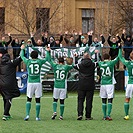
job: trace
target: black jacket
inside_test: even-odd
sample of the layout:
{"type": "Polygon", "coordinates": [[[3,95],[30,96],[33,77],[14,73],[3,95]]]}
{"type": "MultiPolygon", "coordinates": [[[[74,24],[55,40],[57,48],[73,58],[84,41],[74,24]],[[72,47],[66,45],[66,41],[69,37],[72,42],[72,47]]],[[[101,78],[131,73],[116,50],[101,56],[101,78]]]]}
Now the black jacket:
{"type": "Polygon", "coordinates": [[[44,42],[43,41],[41,45],[39,45],[35,42],[34,37],[31,37],[31,39],[33,46],[38,47],[45,47],[46,46],[44,42]]]}
{"type": "Polygon", "coordinates": [[[114,57],[115,58],[118,54],[118,43],[122,42],[121,41],[121,39],[118,35],[117,37],[118,39],[119,40],[114,43],[110,40],[111,36],[109,36],[108,39],[108,44],[109,44],[111,48],[110,47],[109,55],[113,58],[114,57]]]}
{"type": "Polygon", "coordinates": [[[132,47],[133,38],[132,40],[131,36],[127,36],[126,37],[125,39],[124,34],[122,34],[121,39],[123,40],[124,44],[124,51],[127,52],[131,53],[132,49],[133,48],[129,48],[127,47],[132,47]],[[129,37],[130,39],[128,42],[127,38],[129,37]]]}
{"type": "Polygon", "coordinates": [[[92,61],[91,59],[87,58],[83,59],[82,59],[80,64],[75,65],[74,68],[78,70],[79,72],[79,76],[78,89],[81,90],[93,90],[95,89],[95,85],[94,76],[95,65],[92,61]]]}
{"type": "Polygon", "coordinates": [[[11,44],[11,45],[13,48],[13,57],[14,59],[19,56],[20,52],[21,43],[20,45],[19,42],[17,44],[14,39],[11,44]]]}
{"type": "Polygon", "coordinates": [[[12,39],[11,35],[10,37],[9,35],[9,41],[7,42],[0,42],[0,53],[4,54],[7,53],[8,53],[7,48],[10,43],[11,43],[12,39]]]}
{"type": "Polygon", "coordinates": [[[20,95],[20,91],[18,89],[16,77],[16,69],[17,65],[21,62],[21,58],[20,57],[12,61],[11,62],[9,54],[5,54],[2,58],[0,62],[0,87],[2,91],[7,92],[5,93],[10,95],[6,95],[9,99],[9,97],[12,98],[16,97],[20,95]]]}
{"type": "MultiPolygon", "coordinates": [[[[89,35],[88,38],[89,38],[88,43],[89,47],[93,42],[92,39],[92,35],[89,35]]],[[[102,45],[103,44],[105,43],[105,39],[104,36],[101,36],[102,45]]],[[[93,43],[97,43],[99,42],[95,42],[93,43]]]]}

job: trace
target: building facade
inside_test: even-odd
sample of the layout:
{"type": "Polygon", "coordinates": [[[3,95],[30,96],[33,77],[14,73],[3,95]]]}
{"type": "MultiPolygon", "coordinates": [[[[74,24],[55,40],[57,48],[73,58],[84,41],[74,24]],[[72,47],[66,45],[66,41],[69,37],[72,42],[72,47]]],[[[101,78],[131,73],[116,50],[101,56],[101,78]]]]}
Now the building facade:
{"type": "MultiPolygon", "coordinates": [[[[88,31],[93,30],[95,34],[99,35],[100,34],[106,34],[111,33],[113,34],[117,32],[122,28],[125,26],[133,29],[133,22],[131,21],[130,26],[130,27],[122,20],[122,17],[124,13],[124,10],[120,9],[120,5],[118,4],[124,4],[122,3],[117,3],[121,1],[116,0],[112,1],[113,0],[0,0],[0,32],[2,36],[2,34],[6,34],[9,32],[12,34],[23,35],[21,34],[28,35],[32,32],[39,34],[40,32],[49,31],[49,33],[53,34],[57,34],[61,32],[67,31],[71,32],[73,30],[80,31],[81,29],[83,33],[87,33],[88,31]],[[120,20],[120,22],[117,21],[120,20]]],[[[129,0],[129,4],[131,5],[132,10],[133,4],[131,4],[132,0],[129,0]]],[[[125,7],[129,6],[125,2],[125,7]]],[[[133,20],[132,14],[130,19],[133,20]]],[[[130,10],[128,7],[127,10],[130,10]]]]}

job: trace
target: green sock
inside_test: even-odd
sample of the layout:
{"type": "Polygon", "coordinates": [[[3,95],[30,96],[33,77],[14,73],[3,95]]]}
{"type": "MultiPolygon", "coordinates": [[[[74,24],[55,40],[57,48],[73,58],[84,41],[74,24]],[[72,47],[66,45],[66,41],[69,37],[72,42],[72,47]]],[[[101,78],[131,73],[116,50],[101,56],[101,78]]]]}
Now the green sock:
{"type": "Polygon", "coordinates": [[[57,102],[53,102],[53,111],[56,112],[57,108],[57,102]]]}
{"type": "Polygon", "coordinates": [[[26,102],[26,116],[30,114],[31,104],[31,102],[26,102]]]}
{"type": "Polygon", "coordinates": [[[102,104],[102,109],[104,116],[105,119],[106,117],[107,104],[103,103],[102,104]]]}
{"type": "Polygon", "coordinates": [[[112,108],[112,103],[108,103],[108,116],[110,116],[112,108]]]}
{"type": "Polygon", "coordinates": [[[40,118],[39,117],[40,111],[40,103],[36,103],[36,117],[40,118]]]}
{"type": "Polygon", "coordinates": [[[129,103],[124,103],[124,108],[126,116],[129,115],[129,103]]]}
{"type": "Polygon", "coordinates": [[[64,110],[64,104],[60,104],[60,116],[64,117],[63,116],[64,110]]]}

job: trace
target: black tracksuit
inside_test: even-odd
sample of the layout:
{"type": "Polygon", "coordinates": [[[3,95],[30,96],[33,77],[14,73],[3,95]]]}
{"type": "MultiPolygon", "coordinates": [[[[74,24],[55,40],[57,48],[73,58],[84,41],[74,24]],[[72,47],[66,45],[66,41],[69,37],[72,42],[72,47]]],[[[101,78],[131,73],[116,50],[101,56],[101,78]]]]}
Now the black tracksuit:
{"type": "Polygon", "coordinates": [[[86,100],[86,115],[85,113],[86,118],[91,118],[92,104],[93,100],[93,96],[95,87],[94,74],[95,66],[93,62],[88,58],[84,58],[86,59],[82,59],[81,63],[74,66],[74,68],[78,70],[79,71],[79,75],[78,90],[78,105],[77,109],[78,113],[78,116],[83,116],[84,104],[85,98],[86,100]]]}
{"type": "Polygon", "coordinates": [[[9,111],[11,106],[11,102],[12,98],[20,96],[20,92],[17,85],[16,74],[16,69],[17,65],[21,62],[21,58],[20,57],[12,61],[11,62],[9,54],[5,54],[1,59],[0,64],[0,92],[3,98],[4,104],[4,115],[9,116],[10,116],[9,111]]]}
{"type": "Polygon", "coordinates": [[[118,43],[122,42],[121,41],[121,39],[118,35],[117,37],[118,39],[119,40],[114,43],[110,40],[111,36],[109,36],[108,39],[108,43],[111,48],[110,49],[109,54],[111,57],[111,61],[113,58],[114,60],[116,56],[117,58],[118,52],[118,43]]]}
{"type": "Polygon", "coordinates": [[[7,50],[9,49],[7,49],[9,44],[11,43],[12,39],[12,38],[13,37],[9,36],[9,41],[7,42],[0,42],[0,53],[4,54],[7,53],[9,52],[7,50]]]}
{"type": "Polygon", "coordinates": [[[35,42],[34,37],[31,37],[31,39],[33,46],[38,47],[45,47],[46,46],[44,42],[43,41],[41,45],[39,45],[35,42]]]}
{"type": "Polygon", "coordinates": [[[126,36],[126,37],[125,39],[124,34],[122,34],[121,39],[123,40],[124,44],[124,56],[126,60],[129,60],[130,53],[132,52],[132,47],[131,49],[133,40],[131,37],[131,36],[126,36]],[[130,39],[128,42],[127,38],[129,37],[130,39]],[[128,47],[129,47],[129,48],[128,49],[128,47]]]}

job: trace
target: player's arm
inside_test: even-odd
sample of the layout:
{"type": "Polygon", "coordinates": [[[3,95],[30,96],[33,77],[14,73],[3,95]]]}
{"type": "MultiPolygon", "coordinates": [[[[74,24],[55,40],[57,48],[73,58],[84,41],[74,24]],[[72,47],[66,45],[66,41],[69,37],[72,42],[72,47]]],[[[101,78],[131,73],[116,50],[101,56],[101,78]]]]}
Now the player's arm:
{"type": "Polygon", "coordinates": [[[115,59],[111,60],[112,64],[114,65],[118,62],[119,58],[118,55],[115,59]]]}
{"type": "Polygon", "coordinates": [[[126,60],[125,59],[122,55],[122,49],[119,49],[119,51],[118,56],[121,62],[126,66],[128,65],[128,61],[126,60]]]}
{"type": "Polygon", "coordinates": [[[51,65],[53,67],[56,65],[51,58],[50,48],[47,47],[46,50],[47,50],[46,57],[46,61],[48,61],[51,65]]]}
{"type": "Polygon", "coordinates": [[[42,63],[43,65],[46,61],[50,62],[51,60],[50,48],[46,48],[46,55],[44,59],[43,58],[42,63]]]}
{"type": "Polygon", "coordinates": [[[23,45],[22,44],[21,49],[20,55],[22,59],[24,62],[25,63],[27,64],[28,60],[24,55],[25,51],[24,53],[25,46],[23,45]]]}

